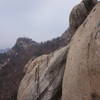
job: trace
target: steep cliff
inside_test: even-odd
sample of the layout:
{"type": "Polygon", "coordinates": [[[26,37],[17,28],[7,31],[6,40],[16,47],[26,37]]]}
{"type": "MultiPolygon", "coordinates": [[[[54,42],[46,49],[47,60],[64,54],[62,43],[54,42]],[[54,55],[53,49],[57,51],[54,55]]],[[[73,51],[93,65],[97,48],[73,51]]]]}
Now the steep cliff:
{"type": "Polygon", "coordinates": [[[64,75],[63,83],[63,87],[62,100],[100,100],[100,53],[99,55],[100,51],[100,3],[98,3],[91,12],[84,22],[78,29],[74,36],[73,37],[71,42],[70,45],[69,54],[68,52],[66,67],[64,75]]]}

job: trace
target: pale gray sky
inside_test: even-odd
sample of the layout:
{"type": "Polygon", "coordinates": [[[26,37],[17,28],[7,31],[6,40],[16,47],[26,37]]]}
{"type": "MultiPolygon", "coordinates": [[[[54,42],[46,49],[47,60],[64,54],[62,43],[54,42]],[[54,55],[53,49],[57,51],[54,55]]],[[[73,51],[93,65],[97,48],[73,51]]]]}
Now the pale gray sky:
{"type": "Polygon", "coordinates": [[[74,5],[78,4],[81,0],[0,0],[0,48],[6,48],[11,47],[13,46],[15,42],[18,37],[23,37],[23,36],[31,38],[36,41],[38,42],[43,41],[49,40],[55,37],[59,36],[67,29],[68,25],[68,17],[70,12],[74,5]]]}

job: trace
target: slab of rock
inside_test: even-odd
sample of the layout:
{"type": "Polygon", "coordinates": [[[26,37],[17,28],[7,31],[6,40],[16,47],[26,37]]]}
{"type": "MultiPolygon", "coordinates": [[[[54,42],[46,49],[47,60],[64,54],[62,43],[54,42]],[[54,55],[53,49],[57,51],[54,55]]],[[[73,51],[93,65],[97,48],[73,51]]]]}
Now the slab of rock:
{"type": "Polygon", "coordinates": [[[39,57],[33,61],[32,60],[27,64],[25,68],[26,74],[21,83],[19,88],[18,95],[18,99],[16,100],[60,100],[61,96],[62,82],[65,66],[67,53],[69,47],[67,46],[48,55],[44,55],[39,57]]]}
{"type": "Polygon", "coordinates": [[[70,47],[68,55],[66,67],[64,75],[63,83],[63,87],[62,100],[100,100],[100,3],[98,3],[91,12],[88,17],[84,22],[78,29],[74,36],[73,36],[72,40],[70,44],[70,47]]]}

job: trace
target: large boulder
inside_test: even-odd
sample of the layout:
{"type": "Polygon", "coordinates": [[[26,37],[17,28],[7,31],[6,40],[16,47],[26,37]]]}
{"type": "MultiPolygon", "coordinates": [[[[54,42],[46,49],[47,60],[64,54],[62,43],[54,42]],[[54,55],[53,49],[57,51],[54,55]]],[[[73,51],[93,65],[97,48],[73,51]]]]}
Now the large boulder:
{"type": "Polygon", "coordinates": [[[98,3],[91,12],[88,17],[84,22],[78,29],[74,36],[73,36],[72,40],[70,44],[70,47],[68,55],[67,62],[64,75],[63,83],[63,87],[62,100],[100,100],[100,3],[98,3]]]}
{"type": "Polygon", "coordinates": [[[97,0],[83,0],[80,4],[76,5],[72,10],[69,18],[70,27],[76,28],[77,29],[83,22],[89,13],[96,4],[97,2],[97,0]]]}
{"type": "Polygon", "coordinates": [[[69,26],[67,30],[62,34],[61,38],[64,39],[66,44],[68,44],[70,41],[73,35],[74,35],[78,28],[84,21],[89,14],[90,12],[97,3],[97,0],[84,0],[81,2],[73,8],[70,14],[69,19],[69,26]]]}
{"type": "Polygon", "coordinates": [[[76,29],[80,26],[87,16],[88,14],[88,12],[83,2],[81,2],[81,3],[77,5],[72,9],[69,19],[70,27],[72,27],[76,29]]]}
{"type": "Polygon", "coordinates": [[[41,56],[34,60],[32,61],[31,59],[29,62],[26,66],[25,69],[26,74],[23,79],[20,85],[18,93],[18,99],[16,100],[60,100],[62,92],[62,81],[65,67],[66,59],[68,49],[68,45],[67,47],[65,47],[61,49],[51,53],[49,55],[45,55],[41,56]]]}

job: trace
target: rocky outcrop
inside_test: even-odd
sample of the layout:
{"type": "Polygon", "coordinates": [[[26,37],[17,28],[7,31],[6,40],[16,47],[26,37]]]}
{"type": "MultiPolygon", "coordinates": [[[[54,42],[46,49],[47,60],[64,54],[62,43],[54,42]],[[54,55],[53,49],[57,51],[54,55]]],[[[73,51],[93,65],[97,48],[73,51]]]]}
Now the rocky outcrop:
{"type": "MultiPolygon", "coordinates": [[[[89,53],[89,49],[91,38],[91,34],[96,33],[97,30],[96,25],[99,24],[99,19],[100,15],[96,16],[98,20],[97,21],[96,23],[93,23],[95,18],[95,14],[99,13],[99,10],[96,10],[95,7],[92,11],[90,15],[89,12],[91,11],[89,10],[93,8],[96,3],[94,1],[91,3],[87,0],[84,4],[84,2],[82,2],[73,9],[70,16],[71,16],[70,24],[70,26],[64,35],[68,36],[67,40],[70,41],[72,36],[73,37],[70,46],[63,48],[48,55],[45,55],[38,58],[33,61],[32,58],[25,67],[25,73],[26,73],[22,81],[21,82],[18,93],[18,100],[61,100],[61,96],[62,96],[62,100],[82,100],[82,99],[86,100],[90,100],[92,99],[87,99],[87,94],[88,96],[90,92],[92,92],[89,85],[91,83],[89,80],[89,78],[91,74],[89,75],[88,69],[86,64],[88,63],[89,53]],[[90,9],[89,9],[86,8],[87,4],[90,4],[90,8],[90,9]],[[62,79],[63,81],[63,95],[62,92],[62,79]],[[68,59],[67,61],[67,54],[69,48],[68,59]],[[67,63],[65,72],[64,74],[65,65],[67,63]],[[73,36],[76,30],[77,30],[76,34],[73,36]],[[86,76],[86,82],[84,82],[84,80],[86,76]],[[85,85],[88,87],[84,88],[84,86],[85,85]],[[79,20],[79,16],[83,18],[81,18],[79,20]],[[64,75],[64,80],[63,77],[63,73],[64,75]],[[88,17],[86,20],[87,15],[88,17]],[[78,37],[75,38],[75,36],[76,36],[78,37]],[[80,12],[84,11],[83,12],[83,13],[80,12]],[[71,24],[71,23],[75,23],[73,24],[71,24]],[[86,59],[86,60],[83,59],[87,58],[86,59]],[[93,3],[93,6],[91,6],[92,5],[93,3]],[[81,75],[84,74],[83,76],[81,75]],[[81,90],[82,92],[79,91],[81,90]],[[78,19],[78,23],[77,21],[78,19]],[[85,61],[85,65],[84,63],[85,61]]],[[[94,92],[95,93],[91,93],[91,96],[94,98],[99,98],[98,94],[94,92]]]]}
{"type": "Polygon", "coordinates": [[[2,54],[0,54],[0,100],[16,100],[17,92],[19,85],[20,82],[24,75],[25,75],[24,79],[23,79],[19,90],[18,99],[21,100],[32,100],[33,98],[41,100],[59,100],[61,96],[62,90],[62,81],[64,70],[65,61],[64,61],[66,58],[64,54],[63,56],[63,51],[66,55],[67,54],[67,50],[63,48],[63,49],[60,50],[55,52],[55,50],[63,47],[66,45],[68,45],[72,37],[81,24],[83,23],[84,28],[83,28],[85,31],[85,25],[87,24],[86,20],[84,23],[84,21],[88,15],[91,10],[97,2],[97,0],[83,0],[81,3],[74,8],[73,9],[70,15],[70,25],[67,31],[65,31],[63,35],[61,37],[53,39],[54,40],[43,42],[45,43],[35,43],[37,42],[30,40],[32,39],[24,38],[19,38],[17,41],[17,42],[13,48],[6,53],[2,54]],[[51,53],[49,52],[54,52],[53,54],[43,56],[40,55],[51,53]],[[34,59],[39,56],[40,56],[42,57],[40,57],[35,60],[34,59]],[[48,61],[48,57],[50,61],[49,63],[48,61]],[[24,65],[28,62],[28,63],[26,66],[24,65]],[[43,73],[37,73],[41,71],[43,73]],[[59,52],[57,57],[57,52],[59,52]],[[30,59],[31,59],[29,62],[28,61],[30,59]],[[24,68],[25,72],[23,70],[24,68]],[[35,77],[35,81],[34,79],[35,77]],[[41,87],[42,85],[42,89],[41,87]]]}
{"type": "Polygon", "coordinates": [[[79,27],[77,31],[73,37],[71,42],[70,45],[69,53],[68,54],[66,67],[64,75],[63,83],[63,87],[62,100],[100,100],[100,53],[99,55],[100,51],[100,3],[98,3],[94,8],[82,25],[79,27]]]}
{"type": "Polygon", "coordinates": [[[21,83],[18,94],[18,100],[52,100],[50,99],[55,100],[59,100],[61,97],[61,87],[64,71],[65,67],[66,57],[68,49],[68,47],[65,47],[52,53],[48,55],[44,55],[39,57],[33,61],[32,60],[30,61],[29,62],[26,66],[26,74],[21,83]]]}
{"type": "Polygon", "coordinates": [[[88,11],[85,6],[83,2],[81,2],[81,3],[77,5],[72,9],[69,20],[70,24],[70,27],[72,27],[76,29],[80,26],[87,16],[88,15],[88,11]]]}
{"type": "Polygon", "coordinates": [[[76,28],[77,29],[83,22],[88,15],[89,13],[96,4],[97,2],[97,0],[83,0],[80,4],[76,5],[71,12],[69,19],[70,27],[76,28]]]}
{"type": "Polygon", "coordinates": [[[65,46],[66,45],[66,41],[65,43],[64,39],[58,38],[56,38],[52,40],[40,43],[38,43],[32,40],[33,39],[25,38],[18,38],[17,42],[16,43],[12,49],[11,49],[6,53],[4,53],[0,54],[0,100],[16,100],[17,91],[19,86],[19,84],[25,73],[24,74],[23,70],[26,64],[31,58],[34,59],[39,56],[43,54],[47,54],[51,52],[52,52],[57,49],[65,46]]]}
{"type": "Polygon", "coordinates": [[[16,43],[13,48],[6,53],[0,54],[0,100],[16,100],[17,93],[20,82],[22,79],[25,73],[24,74],[23,70],[27,62],[32,58],[33,60],[37,57],[43,54],[46,54],[52,52],[57,49],[62,47],[65,46],[65,43],[63,39],[59,38],[53,39],[53,40],[42,43],[41,44],[36,42],[31,39],[27,38],[18,38],[17,42],[16,43]]]}
{"type": "Polygon", "coordinates": [[[0,54],[0,100],[16,100],[17,92],[19,85],[19,84],[21,80],[24,75],[23,69],[28,60],[32,57],[33,57],[33,58],[37,56],[33,53],[37,52],[39,45],[40,44],[36,44],[38,43],[32,41],[31,39],[25,38],[19,38],[16,43],[14,47],[6,53],[2,54],[0,54]]]}
{"type": "Polygon", "coordinates": [[[82,24],[92,9],[97,3],[97,0],[83,0],[80,4],[76,5],[72,10],[69,17],[69,28],[62,34],[61,38],[65,40],[67,44],[69,43],[72,37],[76,31],[78,27],[82,24]]]}

